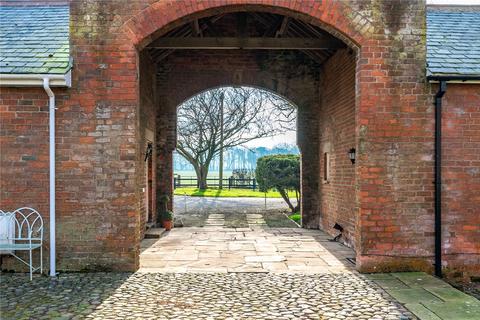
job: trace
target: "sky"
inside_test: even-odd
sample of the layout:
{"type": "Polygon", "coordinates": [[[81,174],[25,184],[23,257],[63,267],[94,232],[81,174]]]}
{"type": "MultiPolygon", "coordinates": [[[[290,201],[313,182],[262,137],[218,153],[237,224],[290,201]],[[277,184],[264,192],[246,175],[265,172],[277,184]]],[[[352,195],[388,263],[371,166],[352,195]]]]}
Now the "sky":
{"type": "Polygon", "coordinates": [[[251,148],[258,147],[264,147],[271,148],[279,144],[283,144],[285,143],[293,145],[296,145],[296,131],[290,131],[283,134],[274,136],[273,137],[269,137],[258,139],[248,142],[248,143],[244,145],[251,148]]]}

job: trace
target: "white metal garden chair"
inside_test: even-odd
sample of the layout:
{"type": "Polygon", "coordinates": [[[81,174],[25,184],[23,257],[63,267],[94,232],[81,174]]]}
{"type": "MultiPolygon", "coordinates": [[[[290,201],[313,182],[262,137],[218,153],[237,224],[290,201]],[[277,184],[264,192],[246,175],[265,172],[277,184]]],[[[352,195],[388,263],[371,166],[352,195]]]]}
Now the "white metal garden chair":
{"type": "Polygon", "coordinates": [[[10,254],[28,266],[30,271],[30,279],[31,281],[33,272],[40,270],[41,274],[43,271],[43,251],[42,247],[43,241],[43,220],[40,214],[35,209],[24,207],[11,212],[5,212],[0,209],[0,254],[10,254]],[[40,249],[40,259],[39,266],[35,268],[33,265],[33,261],[32,256],[35,249],[40,249]],[[16,254],[16,251],[29,251],[29,257],[28,262],[23,259],[16,254]]]}

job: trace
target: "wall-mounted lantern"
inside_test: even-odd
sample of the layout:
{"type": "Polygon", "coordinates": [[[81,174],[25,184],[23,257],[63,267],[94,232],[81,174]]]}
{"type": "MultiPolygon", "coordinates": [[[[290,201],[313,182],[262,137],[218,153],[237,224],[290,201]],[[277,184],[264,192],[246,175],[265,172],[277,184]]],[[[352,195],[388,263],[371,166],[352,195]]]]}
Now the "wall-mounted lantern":
{"type": "Polygon", "coordinates": [[[355,165],[356,155],[356,150],[355,148],[351,148],[348,153],[349,158],[353,165],[354,163],[355,165]]]}
{"type": "Polygon", "coordinates": [[[152,155],[153,150],[153,146],[151,142],[150,141],[147,145],[147,147],[145,153],[145,157],[144,161],[146,162],[152,155]]]}

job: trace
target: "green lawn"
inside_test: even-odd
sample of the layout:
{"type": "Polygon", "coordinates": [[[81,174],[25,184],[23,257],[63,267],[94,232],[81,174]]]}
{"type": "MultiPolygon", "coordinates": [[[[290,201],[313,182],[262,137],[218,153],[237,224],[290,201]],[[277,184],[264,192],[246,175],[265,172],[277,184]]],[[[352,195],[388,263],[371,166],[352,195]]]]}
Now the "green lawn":
{"type": "Polygon", "coordinates": [[[289,214],[289,218],[296,222],[300,224],[301,222],[301,214],[298,212],[295,213],[290,215],[289,214]]]}
{"type": "MultiPolygon", "coordinates": [[[[229,190],[226,188],[220,190],[216,188],[210,188],[202,191],[197,188],[191,187],[182,187],[174,190],[174,195],[184,195],[185,193],[189,196],[208,197],[257,197],[261,198],[265,197],[265,193],[248,189],[233,189],[229,190]]],[[[281,196],[276,190],[272,190],[266,193],[267,198],[281,198],[281,196]]],[[[295,198],[295,192],[293,191],[288,193],[291,198],[295,198]]]]}

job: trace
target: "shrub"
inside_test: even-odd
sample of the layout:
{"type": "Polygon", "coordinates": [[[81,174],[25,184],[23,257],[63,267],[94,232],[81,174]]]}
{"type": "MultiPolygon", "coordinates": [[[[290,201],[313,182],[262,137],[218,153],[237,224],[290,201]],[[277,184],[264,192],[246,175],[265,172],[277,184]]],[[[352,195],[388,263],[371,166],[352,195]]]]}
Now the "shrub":
{"type": "Polygon", "coordinates": [[[265,192],[273,188],[277,189],[293,213],[299,210],[300,196],[300,158],[298,155],[288,154],[285,155],[270,155],[262,157],[257,160],[256,177],[260,190],[265,192]],[[293,206],[289,198],[287,190],[296,190],[297,205],[293,206]]]}
{"type": "Polygon", "coordinates": [[[164,221],[172,221],[173,219],[173,212],[166,210],[168,211],[164,211],[161,215],[161,220],[164,221]]]}

